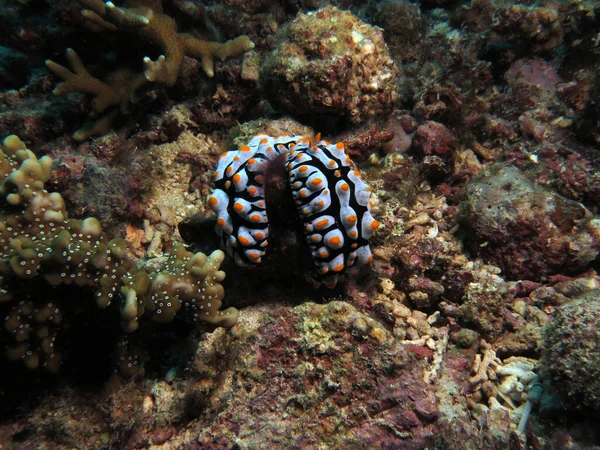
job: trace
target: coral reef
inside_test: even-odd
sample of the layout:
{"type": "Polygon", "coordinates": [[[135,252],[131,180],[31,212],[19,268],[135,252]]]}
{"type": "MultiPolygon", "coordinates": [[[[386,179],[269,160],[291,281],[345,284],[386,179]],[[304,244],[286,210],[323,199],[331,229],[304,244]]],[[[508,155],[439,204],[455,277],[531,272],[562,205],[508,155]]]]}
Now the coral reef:
{"type": "MultiPolygon", "coordinates": [[[[223,252],[215,251],[208,257],[202,253],[192,254],[180,244],[173,247],[167,260],[154,269],[139,267],[124,256],[125,242],[121,239],[108,240],[97,219],[89,218],[82,221],[68,218],[64,202],[60,194],[47,192],[43,186],[50,176],[51,159],[47,157],[37,158],[15,135],[5,138],[0,157],[3,180],[0,189],[4,203],[0,233],[0,300],[6,313],[3,330],[8,336],[7,356],[13,360],[21,359],[28,368],[44,367],[53,373],[60,367],[60,353],[54,346],[62,324],[73,311],[68,298],[54,298],[41,295],[44,290],[63,285],[78,287],[88,287],[95,290],[95,304],[99,309],[118,308],[122,330],[131,333],[137,329],[145,312],[155,322],[170,322],[176,316],[191,321],[205,321],[215,325],[232,326],[237,318],[237,310],[230,308],[224,311],[219,310],[225,292],[220,284],[226,274],[218,269],[224,257],[223,252]]],[[[94,303],[90,294],[89,306],[94,303]]]]}
{"type": "Polygon", "coordinates": [[[325,121],[346,121],[352,124],[358,124],[372,117],[381,116],[390,111],[396,96],[395,87],[398,71],[388,53],[381,31],[362,22],[350,13],[333,7],[326,8],[300,15],[288,26],[278,32],[278,44],[262,66],[261,82],[269,99],[275,107],[285,113],[314,122],[321,120],[320,127],[326,126],[325,121]]]}
{"type": "Polygon", "coordinates": [[[77,54],[73,49],[67,49],[66,55],[70,68],[65,67],[50,60],[46,61],[49,70],[63,80],[54,90],[54,95],[62,95],[73,92],[80,92],[94,95],[92,106],[94,113],[103,113],[110,107],[115,107],[99,119],[89,123],[73,134],[74,140],[81,141],[91,136],[106,134],[109,131],[118,112],[127,114],[133,105],[141,101],[144,89],[148,89],[148,83],[169,86],[174,84],[181,72],[184,57],[188,56],[200,59],[204,72],[211,78],[214,74],[214,61],[239,56],[255,46],[246,35],[224,43],[208,42],[184,33],[178,33],[175,20],[163,12],[161,1],[130,0],[124,7],[117,7],[111,2],[104,3],[100,0],[81,0],[84,7],[82,14],[92,29],[99,31],[136,33],[158,46],[162,53],[155,62],[147,56],[143,58],[145,69],[140,74],[127,68],[116,70],[108,75],[104,81],[95,77],[90,74],[77,54]]]}
{"type": "MultiPolygon", "coordinates": [[[[139,387],[125,389],[116,395],[106,417],[89,410],[95,404],[89,401],[76,408],[107,431],[107,437],[134,427],[138,432],[129,435],[128,443],[141,447],[161,443],[175,447],[198,444],[209,447],[226,448],[234,444],[267,447],[277,444],[285,448],[323,443],[333,447],[360,447],[366,442],[377,442],[394,447],[409,439],[421,446],[431,446],[436,441],[444,441],[452,433],[451,418],[438,403],[436,395],[442,383],[437,381],[445,364],[440,357],[447,343],[447,335],[443,327],[429,325],[429,335],[415,340],[398,340],[376,320],[346,302],[334,301],[324,306],[309,302],[293,308],[275,304],[268,307],[251,307],[242,311],[238,323],[227,332],[221,329],[202,338],[192,362],[171,381],[156,380],[145,394],[139,387]],[[189,413],[198,416],[185,433],[180,433],[174,425],[184,420],[189,413]],[[256,422],[257,411],[261,416],[261,425],[256,422]]],[[[447,364],[469,367],[457,357],[447,364]]],[[[34,420],[44,422],[44,434],[49,431],[48,422],[40,416],[34,420]]],[[[459,401],[460,405],[451,411],[457,415],[467,405],[459,401]]],[[[67,421],[73,429],[69,412],[56,422],[67,421]]]]}
{"type": "MultiPolygon", "coordinates": [[[[0,166],[10,181],[0,201],[2,221],[17,226],[0,232],[2,288],[0,346],[18,361],[3,361],[0,377],[0,442],[7,448],[321,448],[555,449],[599,447],[596,340],[600,200],[599,5],[585,0],[558,2],[355,0],[251,0],[125,0],[120,2],[27,0],[5,2],[0,10],[0,131],[18,134],[28,145],[22,172],[9,157],[0,166]],[[283,156],[272,164],[256,135],[305,137],[317,143],[317,131],[340,143],[372,190],[370,210],[381,226],[366,241],[373,262],[331,289],[315,288],[303,276],[314,267],[311,252],[326,246],[307,243],[292,192],[307,188],[304,177],[289,183],[283,156]],[[214,232],[220,215],[231,218],[237,244],[249,222],[236,214],[234,197],[255,203],[264,200],[269,226],[268,247],[232,245],[231,254],[213,253],[216,296],[239,309],[237,320],[230,328],[176,320],[194,321],[193,312],[173,302],[172,283],[195,288],[202,261],[224,240],[214,232]],[[87,95],[52,96],[58,78],[43,64],[48,58],[62,66],[63,86],[85,79],[114,104],[91,118],[111,121],[113,130],[97,138],[75,141],[69,136],[91,112],[87,95]],[[249,52],[213,65],[213,78],[200,56],[181,56],[185,32],[204,42],[223,42],[244,35],[256,45],[249,52]],[[53,232],[37,213],[50,246],[42,248],[40,235],[22,232],[32,221],[23,217],[38,198],[56,201],[49,214],[61,213],[66,221],[53,232]],[[218,164],[233,171],[215,183],[229,198],[211,212],[212,174],[218,164]],[[108,266],[118,280],[110,305],[103,309],[93,299],[99,288],[113,294],[110,279],[94,281],[108,266]],[[256,167],[270,161],[263,175],[236,161],[249,141],[256,167]],[[234,263],[249,249],[263,251],[260,265],[242,269],[234,263]],[[235,188],[248,176],[247,189],[261,187],[256,176],[265,175],[264,199],[235,188]],[[91,265],[100,244],[112,259],[99,268],[91,265]],[[36,365],[54,369],[63,361],[58,376],[26,368],[36,365]],[[122,72],[123,94],[110,83],[122,72]]],[[[335,175],[319,165],[307,142],[294,142],[331,191],[329,212],[344,233],[346,215],[333,188],[335,175]]],[[[322,144],[315,156],[336,156],[335,145],[322,144]]],[[[264,137],[271,144],[291,145],[286,137],[264,137]]],[[[341,248],[346,266],[352,250],[341,248]]],[[[350,201],[358,220],[363,211],[350,201]]]]}

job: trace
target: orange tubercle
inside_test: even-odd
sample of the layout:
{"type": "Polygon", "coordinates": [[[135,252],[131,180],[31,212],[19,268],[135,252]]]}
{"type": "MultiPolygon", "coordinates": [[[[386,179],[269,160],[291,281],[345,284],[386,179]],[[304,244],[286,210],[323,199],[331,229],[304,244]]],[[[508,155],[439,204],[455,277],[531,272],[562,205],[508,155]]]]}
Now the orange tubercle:
{"type": "Polygon", "coordinates": [[[260,256],[260,252],[256,251],[255,252],[251,252],[247,253],[248,258],[249,258],[255,261],[255,262],[259,260],[261,255],[260,256]]]}
{"type": "Polygon", "coordinates": [[[326,218],[315,223],[315,227],[318,229],[321,229],[325,227],[329,224],[329,222],[326,218]]]}
{"type": "Polygon", "coordinates": [[[335,272],[339,272],[343,270],[345,266],[343,263],[339,265],[332,268],[333,271],[335,272]]]}

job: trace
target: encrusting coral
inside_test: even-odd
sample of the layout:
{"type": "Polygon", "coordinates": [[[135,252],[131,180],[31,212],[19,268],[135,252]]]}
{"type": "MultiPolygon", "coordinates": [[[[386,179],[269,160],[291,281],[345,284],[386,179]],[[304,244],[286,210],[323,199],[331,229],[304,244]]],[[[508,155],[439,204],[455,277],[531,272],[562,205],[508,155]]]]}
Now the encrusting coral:
{"type": "Polygon", "coordinates": [[[142,268],[124,256],[125,241],[121,239],[108,239],[97,219],[89,218],[82,220],[68,219],[64,201],[60,194],[46,192],[43,184],[49,179],[52,160],[46,156],[39,159],[14,135],[6,138],[0,152],[0,194],[4,200],[0,206],[0,317],[5,317],[0,339],[7,342],[7,357],[12,360],[22,360],[28,368],[44,367],[53,373],[60,367],[60,354],[54,345],[64,321],[75,308],[94,308],[91,296],[89,304],[76,300],[78,295],[52,296],[52,288],[60,285],[95,289],[97,308],[119,308],[122,329],[129,333],[135,331],[145,313],[154,322],[170,322],[175,317],[193,322],[204,321],[216,326],[232,326],[237,320],[238,311],[234,308],[219,311],[225,292],[220,283],[226,276],[219,268],[225,254],[218,250],[209,255],[188,252],[180,243],[174,245],[165,263],[154,269],[142,268]]]}
{"type": "Polygon", "coordinates": [[[47,68],[63,80],[54,91],[54,95],[62,95],[73,92],[80,92],[94,95],[93,108],[94,113],[103,113],[111,106],[119,106],[97,120],[85,125],[73,134],[73,138],[79,142],[91,136],[106,134],[118,112],[127,113],[131,110],[132,104],[139,102],[142,97],[143,90],[150,82],[170,87],[175,83],[180,73],[186,55],[200,60],[205,73],[209,78],[214,76],[214,59],[222,61],[241,55],[255,46],[246,35],[223,43],[206,41],[184,33],[178,33],[175,20],[164,13],[161,2],[156,0],[128,0],[124,7],[118,7],[109,1],[105,3],[100,0],[80,0],[85,7],[81,13],[89,27],[95,31],[120,31],[136,33],[158,46],[162,53],[154,62],[148,57],[143,58],[144,72],[136,72],[126,68],[120,68],[111,73],[103,80],[96,78],[89,73],[74,49],[67,49],[66,54],[70,69],[50,60],[46,61],[47,68]]]}

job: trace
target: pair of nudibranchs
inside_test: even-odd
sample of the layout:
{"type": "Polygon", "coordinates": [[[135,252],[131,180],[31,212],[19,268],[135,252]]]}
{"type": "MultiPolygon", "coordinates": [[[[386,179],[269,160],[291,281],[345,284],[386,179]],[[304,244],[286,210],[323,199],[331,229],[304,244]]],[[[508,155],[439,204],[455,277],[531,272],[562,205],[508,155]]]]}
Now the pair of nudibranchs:
{"type": "Polygon", "coordinates": [[[331,144],[317,137],[314,142],[301,136],[290,137],[283,135],[275,138],[265,135],[259,135],[236,151],[228,151],[221,156],[213,178],[215,188],[209,199],[209,204],[217,216],[216,232],[221,237],[225,248],[239,266],[252,266],[260,263],[268,244],[269,226],[265,201],[265,172],[269,164],[284,161],[288,179],[299,217],[303,224],[305,237],[311,251],[315,270],[312,276],[317,283],[322,283],[331,288],[335,286],[339,275],[356,271],[359,267],[372,261],[369,239],[379,224],[370,213],[372,188],[362,181],[355,166],[345,152],[343,143],[331,144]]]}

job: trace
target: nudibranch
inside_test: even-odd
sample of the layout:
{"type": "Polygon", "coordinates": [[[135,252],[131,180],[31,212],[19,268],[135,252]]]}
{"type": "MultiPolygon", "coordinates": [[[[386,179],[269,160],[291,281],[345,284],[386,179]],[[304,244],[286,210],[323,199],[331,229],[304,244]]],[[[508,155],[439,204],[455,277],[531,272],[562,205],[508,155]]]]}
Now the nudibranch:
{"type": "Polygon", "coordinates": [[[258,135],[239,149],[222,154],[213,177],[214,190],[208,202],[217,216],[216,233],[221,237],[224,248],[234,259],[238,266],[249,266],[260,264],[268,244],[269,228],[265,198],[265,178],[268,165],[283,163],[287,172],[287,178],[299,218],[302,222],[305,238],[311,251],[314,267],[313,280],[330,288],[335,286],[340,275],[355,272],[359,267],[372,261],[369,239],[379,224],[372,216],[370,199],[372,188],[362,181],[356,167],[345,152],[343,143],[331,144],[317,137],[316,142],[300,136],[289,137],[284,135],[275,138],[265,135],[258,135]]]}

